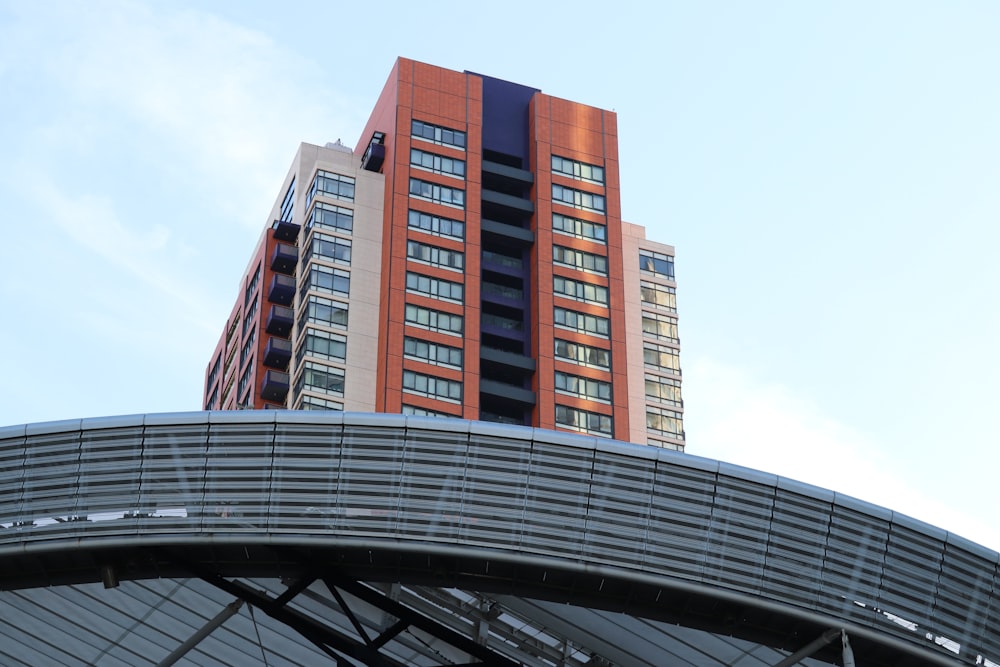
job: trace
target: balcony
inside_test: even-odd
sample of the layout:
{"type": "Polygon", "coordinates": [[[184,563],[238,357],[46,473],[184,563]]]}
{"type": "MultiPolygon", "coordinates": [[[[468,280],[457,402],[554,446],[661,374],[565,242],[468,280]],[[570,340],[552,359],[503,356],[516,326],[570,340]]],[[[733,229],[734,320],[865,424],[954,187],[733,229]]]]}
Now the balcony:
{"type": "Polygon", "coordinates": [[[290,308],[279,305],[272,305],[266,323],[265,330],[270,334],[286,338],[290,335],[294,320],[294,311],[290,308]]]}
{"type": "Polygon", "coordinates": [[[481,221],[481,228],[483,233],[495,234],[503,237],[510,242],[523,246],[529,246],[533,244],[535,239],[534,235],[530,230],[518,227],[508,222],[496,221],[483,218],[481,221]]]}
{"type": "Polygon", "coordinates": [[[271,370],[266,370],[261,386],[260,396],[263,400],[276,403],[283,403],[286,399],[289,388],[290,377],[288,373],[271,370]]]}
{"type": "MultiPolygon", "coordinates": [[[[533,406],[536,402],[536,397],[534,391],[503,382],[485,379],[480,379],[480,390],[481,394],[488,395],[495,399],[502,399],[509,402],[519,403],[525,406],[533,406]]],[[[489,403],[481,401],[481,405],[485,405],[489,403]]]]}
{"type": "Polygon", "coordinates": [[[267,367],[282,370],[286,369],[290,360],[292,352],[292,345],[290,341],[285,339],[270,337],[265,348],[263,360],[263,365],[267,367]]]}
{"type": "Polygon", "coordinates": [[[283,306],[290,306],[294,298],[295,290],[295,282],[293,278],[289,276],[280,274],[275,274],[271,281],[268,293],[268,298],[269,302],[279,304],[283,306]]]}
{"type": "Polygon", "coordinates": [[[384,143],[385,136],[383,132],[374,132],[373,136],[362,157],[361,164],[363,169],[373,172],[380,172],[385,158],[386,151],[384,143]]]}
{"type": "Polygon", "coordinates": [[[276,240],[283,241],[293,244],[297,242],[300,230],[300,226],[288,221],[277,220],[272,223],[272,235],[276,240]]]}
{"type": "Polygon", "coordinates": [[[294,273],[298,257],[297,247],[278,242],[270,259],[270,266],[272,270],[278,273],[289,275],[295,274],[294,273]]]}
{"type": "Polygon", "coordinates": [[[530,200],[513,195],[486,189],[481,190],[481,199],[484,204],[491,204],[500,207],[510,209],[519,213],[531,214],[534,213],[534,205],[530,200]]]}

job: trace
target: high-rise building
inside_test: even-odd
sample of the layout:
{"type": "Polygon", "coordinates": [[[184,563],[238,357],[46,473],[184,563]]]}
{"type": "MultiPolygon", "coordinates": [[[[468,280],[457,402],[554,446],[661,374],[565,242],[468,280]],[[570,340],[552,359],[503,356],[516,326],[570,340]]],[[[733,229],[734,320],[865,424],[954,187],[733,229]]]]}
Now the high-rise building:
{"type": "Polygon", "coordinates": [[[673,247],[647,240],[642,227],[621,221],[616,114],[492,77],[398,59],[355,148],[302,144],[281,188],[206,373],[205,409],[276,408],[394,412],[488,420],[568,430],[679,449],[684,448],[673,247]]]}

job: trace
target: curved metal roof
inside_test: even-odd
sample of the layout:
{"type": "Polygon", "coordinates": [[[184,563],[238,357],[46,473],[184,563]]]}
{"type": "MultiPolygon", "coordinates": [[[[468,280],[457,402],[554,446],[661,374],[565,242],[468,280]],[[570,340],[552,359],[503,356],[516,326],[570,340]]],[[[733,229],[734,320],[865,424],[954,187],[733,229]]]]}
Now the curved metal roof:
{"type": "MultiPolygon", "coordinates": [[[[242,612],[185,659],[194,664],[310,664],[323,654],[307,644],[268,657],[264,635],[279,645],[332,615],[362,644],[382,613],[400,625],[415,608],[520,664],[572,664],[601,659],[620,664],[715,664],[706,657],[733,665],[774,664],[828,630],[844,628],[868,664],[989,664],[1000,659],[999,554],[890,510],[776,476],[672,451],[526,427],[382,414],[250,411],[156,414],[33,424],[0,429],[0,636],[0,654],[13,664],[130,664],[159,661],[204,621],[236,595],[280,620],[293,596],[302,619],[275,623],[242,612]],[[352,619],[342,599],[346,596],[368,611],[352,619]],[[257,637],[260,656],[236,640],[257,637]],[[536,627],[534,643],[511,638],[536,627]],[[236,657],[218,659],[224,648],[236,657]]],[[[383,639],[391,664],[454,663],[414,617],[409,631],[383,639]]],[[[476,648],[455,637],[449,650],[468,657],[476,648]]],[[[840,654],[836,641],[815,656],[832,662],[840,654]]]]}

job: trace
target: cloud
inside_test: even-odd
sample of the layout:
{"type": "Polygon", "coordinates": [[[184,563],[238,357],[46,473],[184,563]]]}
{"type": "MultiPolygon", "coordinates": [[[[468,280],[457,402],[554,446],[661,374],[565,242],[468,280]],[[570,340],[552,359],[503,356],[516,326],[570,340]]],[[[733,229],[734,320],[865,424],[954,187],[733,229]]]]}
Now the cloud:
{"type": "Polygon", "coordinates": [[[18,19],[13,28],[21,45],[46,44],[45,49],[32,49],[30,60],[4,49],[3,61],[9,70],[13,57],[21,58],[14,70],[32,73],[34,84],[53,97],[46,113],[44,138],[49,147],[84,146],[93,151],[133,148],[136,161],[159,154],[158,170],[197,182],[207,180],[215,188],[216,202],[249,227],[258,230],[276,194],[276,189],[300,140],[326,141],[324,127],[347,130],[361,123],[356,110],[367,107],[334,95],[331,88],[320,84],[327,75],[316,61],[304,59],[260,32],[237,25],[204,11],[175,9],[171,4],[144,4],[109,1],[91,3],[35,3],[14,7],[18,19]]]}
{"type": "Polygon", "coordinates": [[[943,483],[931,489],[923,488],[909,476],[905,464],[906,452],[890,451],[887,445],[853,429],[843,421],[826,414],[806,397],[778,384],[760,382],[741,369],[703,358],[690,361],[685,368],[685,389],[687,452],[764,471],[849,495],[902,513],[952,532],[994,549],[1000,548],[1000,537],[987,507],[958,506],[954,501],[963,497],[962,489],[950,489],[943,483]]]}

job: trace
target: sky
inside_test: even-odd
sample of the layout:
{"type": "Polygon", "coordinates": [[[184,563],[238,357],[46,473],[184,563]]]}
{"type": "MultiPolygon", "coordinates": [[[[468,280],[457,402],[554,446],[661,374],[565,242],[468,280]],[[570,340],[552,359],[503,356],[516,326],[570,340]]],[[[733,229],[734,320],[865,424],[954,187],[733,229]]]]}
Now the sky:
{"type": "Polygon", "coordinates": [[[618,113],[623,219],[646,226],[647,237],[676,246],[687,451],[830,488],[940,526],[996,550],[1000,548],[996,477],[1000,464],[1000,298],[1000,89],[998,85],[1000,5],[992,0],[818,1],[597,2],[409,3],[252,2],[0,0],[0,207],[6,250],[0,263],[0,348],[8,353],[0,392],[0,425],[84,417],[201,409],[205,367],[238,291],[238,284],[299,142],[354,144],[397,56],[494,76],[618,113]]]}

